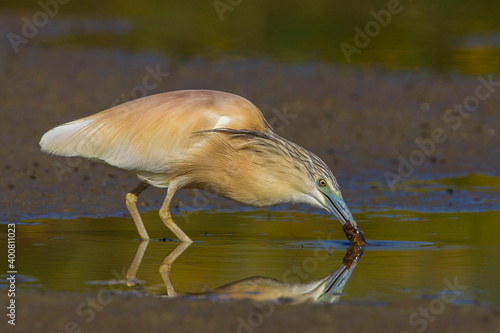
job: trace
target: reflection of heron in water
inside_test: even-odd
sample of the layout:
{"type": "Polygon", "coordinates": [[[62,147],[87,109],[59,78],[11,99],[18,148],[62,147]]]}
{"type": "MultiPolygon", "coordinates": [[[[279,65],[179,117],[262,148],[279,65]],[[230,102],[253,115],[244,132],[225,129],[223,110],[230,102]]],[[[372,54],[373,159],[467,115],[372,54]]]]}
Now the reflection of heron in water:
{"type": "MultiPolygon", "coordinates": [[[[170,271],[173,263],[184,251],[190,244],[182,242],[171,253],[164,258],[160,266],[160,273],[167,289],[166,297],[197,298],[234,299],[252,299],[258,301],[268,301],[298,303],[307,302],[312,302],[333,303],[338,301],[347,282],[362,255],[364,246],[351,245],[348,249],[339,268],[326,277],[303,283],[290,283],[286,281],[281,281],[268,277],[256,276],[240,280],[227,284],[206,292],[198,293],[178,293],[174,288],[170,279],[170,271]]],[[[147,246],[147,242],[142,242],[139,247],[133,262],[127,273],[127,279],[131,280],[135,279],[137,271],[147,246]]]]}

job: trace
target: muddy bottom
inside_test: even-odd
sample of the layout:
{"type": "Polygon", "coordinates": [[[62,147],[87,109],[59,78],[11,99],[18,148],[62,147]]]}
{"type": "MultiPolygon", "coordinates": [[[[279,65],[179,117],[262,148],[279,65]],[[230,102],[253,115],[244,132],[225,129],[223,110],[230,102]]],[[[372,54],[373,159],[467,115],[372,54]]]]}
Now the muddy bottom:
{"type": "MultiPolygon", "coordinates": [[[[197,301],[186,301],[179,299],[151,298],[140,297],[124,294],[111,294],[106,292],[85,294],[63,292],[26,290],[18,293],[18,321],[15,327],[7,327],[13,332],[31,332],[49,329],[54,332],[74,331],[89,332],[109,332],[110,328],[133,332],[141,331],[202,332],[328,332],[336,331],[349,332],[373,332],[375,326],[377,331],[390,332],[416,332],[420,330],[428,332],[499,332],[500,318],[498,306],[468,305],[461,306],[426,300],[399,301],[387,304],[353,303],[328,305],[304,304],[298,306],[285,304],[257,303],[247,300],[227,302],[197,301]],[[424,315],[418,313],[419,309],[423,309],[424,315]],[[99,299],[105,303],[100,304],[99,299]]],[[[3,320],[0,327],[7,326],[3,320]]],[[[6,294],[1,295],[3,301],[6,294]]]]}

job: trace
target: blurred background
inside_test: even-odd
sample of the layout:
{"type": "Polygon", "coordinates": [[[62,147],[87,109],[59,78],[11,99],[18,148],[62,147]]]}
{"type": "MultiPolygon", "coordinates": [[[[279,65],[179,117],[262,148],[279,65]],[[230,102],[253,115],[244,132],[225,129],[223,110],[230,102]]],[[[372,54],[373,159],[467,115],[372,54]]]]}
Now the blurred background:
{"type": "MultiPolygon", "coordinates": [[[[124,195],[138,183],[118,171],[86,161],[48,157],[39,152],[39,137],[55,126],[136,98],[172,90],[205,88],[227,91],[246,97],[260,108],[279,134],[318,154],[332,169],[341,186],[345,199],[368,240],[380,247],[365,253],[345,290],[346,299],[382,300],[415,297],[435,297],[456,276],[469,287],[457,301],[500,301],[498,258],[500,254],[498,235],[500,203],[500,88],[500,2],[491,0],[338,1],[190,0],[182,1],[6,0],[0,1],[0,117],[0,220],[17,222],[25,240],[19,247],[24,283],[38,288],[95,291],[112,278],[111,271],[126,269],[137,248],[135,228],[125,209],[124,195]],[[476,94],[479,85],[491,93],[465,118],[453,108],[476,94]],[[432,139],[437,128],[447,137],[428,154],[416,145],[415,139],[432,139]],[[401,172],[402,161],[417,155],[425,157],[409,172],[401,172]],[[387,174],[402,177],[391,187],[387,174]],[[453,123],[444,121],[444,114],[454,117],[453,123]]],[[[331,254],[331,259],[307,277],[322,278],[338,267],[345,252],[344,236],[339,223],[323,212],[301,205],[240,213],[249,208],[193,191],[181,191],[175,198],[173,212],[179,222],[185,212],[196,212],[190,223],[178,222],[190,237],[201,242],[186,251],[171,278],[181,291],[198,291],[257,274],[281,279],[284,271],[306,258],[319,246],[331,254]],[[326,244],[315,239],[338,241],[326,244]]],[[[156,215],[166,192],[151,188],[138,200],[147,226],[155,238],[170,237],[156,215]]],[[[176,243],[153,243],[140,277],[156,293],[164,290],[157,265],[176,243]]]]}
{"type": "MultiPolygon", "coordinates": [[[[83,48],[123,49],[133,52],[158,52],[170,59],[181,61],[195,58],[210,59],[232,58],[236,59],[263,58],[295,63],[317,61],[345,65],[347,60],[340,46],[343,42],[355,46],[356,26],[363,32],[368,24],[368,37],[372,36],[366,44],[360,39],[360,52],[354,53],[349,61],[354,64],[377,65],[387,69],[428,70],[440,72],[487,73],[498,70],[500,58],[500,39],[498,14],[500,5],[497,1],[429,1],[372,1],[362,0],[351,3],[321,0],[309,2],[297,1],[231,0],[145,1],[65,1],[57,6],[56,13],[29,43],[44,46],[75,46],[83,48]],[[367,23],[375,20],[380,28],[367,23]]],[[[18,27],[22,16],[29,18],[44,8],[37,1],[21,0],[12,2],[1,1],[3,27],[18,27]]],[[[56,2],[46,0],[46,8],[52,8],[56,2]]]]}

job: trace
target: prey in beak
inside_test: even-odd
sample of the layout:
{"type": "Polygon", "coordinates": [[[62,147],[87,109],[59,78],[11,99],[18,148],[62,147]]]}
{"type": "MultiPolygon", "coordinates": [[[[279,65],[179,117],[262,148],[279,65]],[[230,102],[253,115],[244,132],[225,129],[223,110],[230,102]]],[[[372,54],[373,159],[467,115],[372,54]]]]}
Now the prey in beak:
{"type": "Polygon", "coordinates": [[[321,192],[325,198],[325,208],[337,218],[343,225],[343,229],[345,233],[351,244],[356,245],[365,245],[366,243],[362,231],[358,227],[351,213],[341,195],[339,195],[333,191],[324,189],[321,192]]]}

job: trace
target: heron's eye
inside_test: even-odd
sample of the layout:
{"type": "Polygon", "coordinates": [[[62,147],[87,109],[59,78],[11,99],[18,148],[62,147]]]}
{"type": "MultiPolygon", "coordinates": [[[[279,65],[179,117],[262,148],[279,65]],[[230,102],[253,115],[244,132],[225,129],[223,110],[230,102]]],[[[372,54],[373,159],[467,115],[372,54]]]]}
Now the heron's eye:
{"type": "Polygon", "coordinates": [[[326,187],[327,183],[325,179],[321,178],[319,180],[318,178],[317,184],[321,187],[326,187]]]}

